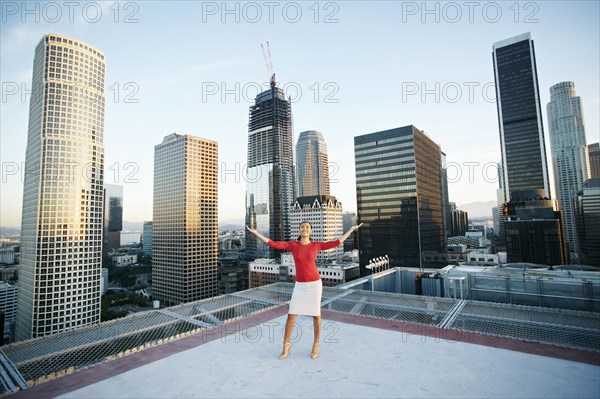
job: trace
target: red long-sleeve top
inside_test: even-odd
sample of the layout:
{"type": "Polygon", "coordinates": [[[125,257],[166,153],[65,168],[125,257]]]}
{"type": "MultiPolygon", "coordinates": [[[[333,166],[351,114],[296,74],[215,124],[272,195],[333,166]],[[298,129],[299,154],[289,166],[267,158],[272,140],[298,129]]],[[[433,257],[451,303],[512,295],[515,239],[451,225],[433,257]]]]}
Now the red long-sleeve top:
{"type": "Polygon", "coordinates": [[[296,270],[296,282],[310,282],[319,280],[320,276],[315,263],[317,255],[320,250],[327,250],[341,245],[339,240],[324,242],[312,241],[305,245],[301,244],[300,241],[275,241],[269,240],[267,245],[273,248],[281,250],[287,250],[291,252],[294,259],[296,270]]]}

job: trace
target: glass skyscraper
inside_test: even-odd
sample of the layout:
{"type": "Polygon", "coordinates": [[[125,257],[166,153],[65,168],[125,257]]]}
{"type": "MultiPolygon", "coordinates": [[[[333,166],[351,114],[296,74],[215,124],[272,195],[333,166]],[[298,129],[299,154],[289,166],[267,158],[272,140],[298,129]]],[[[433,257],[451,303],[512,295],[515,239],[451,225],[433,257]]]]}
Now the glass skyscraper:
{"type": "Polygon", "coordinates": [[[534,45],[529,33],[525,33],[493,44],[493,59],[502,159],[502,171],[505,175],[504,180],[505,197],[508,202],[512,197],[510,192],[524,190],[543,190],[546,197],[550,198],[548,174],[537,74],[534,45]]]}
{"type": "Polygon", "coordinates": [[[502,207],[506,219],[504,223],[504,234],[509,262],[525,262],[552,265],[564,264],[568,262],[562,215],[556,202],[551,199],[538,83],[534,44],[529,33],[525,33],[493,44],[493,59],[502,160],[500,182],[503,189],[505,202],[502,207]]]}
{"type": "Polygon", "coordinates": [[[104,205],[104,249],[103,251],[105,256],[112,250],[118,250],[120,246],[120,239],[123,223],[123,186],[111,184],[105,184],[104,205]]]}
{"type": "Polygon", "coordinates": [[[319,131],[309,131],[301,132],[296,147],[296,177],[297,187],[296,192],[298,197],[303,197],[325,195],[330,195],[330,185],[327,146],[323,137],[319,131]]]}
{"type": "Polygon", "coordinates": [[[217,194],[218,172],[218,147],[217,142],[189,135],[181,135],[174,133],[165,137],[162,143],[155,146],[152,237],[152,249],[153,263],[152,274],[154,297],[167,305],[176,305],[218,295],[217,269],[218,263],[218,205],[217,194]]]}
{"type": "Polygon", "coordinates": [[[575,94],[575,87],[573,82],[562,82],[550,87],[551,100],[547,105],[547,110],[553,166],[556,197],[563,213],[566,237],[571,253],[577,253],[577,238],[573,205],[573,200],[577,193],[583,186],[583,182],[589,178],[589,164],[581,100],[575,94]]]}
{"type": "Polygon", "coordinates": [[[422,260],[426,258],[434,260],[429,265],[446,264],[446,244],[444,224],[442,170],[442,155],[440,147],[426,135],[415,127],[411,125],[403,127],[354,137],[357,200],[358,222],[364,224],[359,231],[361,275],[368,274],[365,268],[371,258],[388,255],[392,267],[400,266],[417,267],[424,265],[422,260]]]}
{"type": "Polygon", "coordinates": [[[579,247],[579,263],[585,265],[600,267],[600,230],[598,227],[600,224],[600,178],[593,178],[585,181],[581,190],[577,191],[574,201],[574,211],[576,219],[576,223],[579,247]]]}
{"type": "Polygon", "coordinates": [[[443,210],[444,227],[446,238],[452,236],[452,211],[450,208],[448,185],[447,167],[446,156],[445,152],[441,152],[442,179],[443,210]]]}
{"type": "Polygon", "coordinates": [[[152,257],[152,251],[153,229],[153,221],[147,221],[143,223],[142,241],[143,245],[143,255],[147,257],[152,257]]]}
{"type": "MultiPolygon", "coordinates": [[[[285,99],[283,90],[272,81],[270,89],[259,94],[250,108],[249,120],[246,205],[246,225],[256,229],[264,235],[276,241],[290,240],[290,210],[294,200],[294,179],[291,101],[285,99]]],[[[275,257],[278,251],[274,250],[250,233],[246,231],[246,257],[250,260],[275,257]]]]}
{"type": "Polygon", "coordinates": [[[588,150],[589,161],[590,167],[590,178],[600,178],[600,143],[592,143],[587,146],[588,150]]]}
{"type": "Polygon", "coordinates": [[[21,236],[22,240],[19,276],[19,296],[16,329],[16,340],[39,337],[82,326],[100,322],[100,293],[103,223],[105,83],[105,58],[103,53],[88,44],[66,36],[51,33],[44,36],[36,47],[34,59],[25,168],[21,236]]]}

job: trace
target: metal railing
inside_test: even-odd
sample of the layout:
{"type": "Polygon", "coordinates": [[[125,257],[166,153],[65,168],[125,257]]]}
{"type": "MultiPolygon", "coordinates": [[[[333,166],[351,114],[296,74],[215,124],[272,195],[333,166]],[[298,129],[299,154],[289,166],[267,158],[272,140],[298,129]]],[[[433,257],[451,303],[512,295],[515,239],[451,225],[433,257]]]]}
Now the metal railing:
{"type": "MultiPolygon", "coordinates": [[[[49,336],[15,343],[0,348],[0,394],[6,394],[64,376],[86,368],[213,328],[225,323],[289,303],[294,285],[290,283],[277,283],[270,285],[167,308],[136,313],[126,317],[49,336]]],[[[323,287],[322,308],[335,312],[434,327],[444,331],[474,332],[492,337],[501,337],[591,351],[600,352],[600,313],[437,297],[334,287],[323,287]]]]}

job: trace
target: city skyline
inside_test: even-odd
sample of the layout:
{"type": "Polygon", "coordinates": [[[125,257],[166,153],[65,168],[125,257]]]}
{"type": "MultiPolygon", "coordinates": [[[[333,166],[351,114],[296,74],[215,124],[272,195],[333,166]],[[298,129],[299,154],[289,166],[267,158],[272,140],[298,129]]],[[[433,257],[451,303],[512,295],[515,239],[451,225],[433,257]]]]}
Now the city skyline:
{"type": "MultiPolygon", "coordinates": [[[[483,3],[471,14],[463,8],[461,18],[454,18],[447,7],[435,2],[439,15],[426,14],[419,3],[380,3],[375,7],[363,2],[337,3],[300,4],[303,17],[293,23],[292,3],[281,3],[270,23],[265,9],[261,20],[252,22],[251,10],[238,3],[239,17],[224,13],[219,2],[194,4],[178,3],[165,9],[158,3],[128,3],[102,4],[102,17],[93,23],[91,10],[83,19],[79,8],[74,11],[72,23],[67,9],[58,20],[41,6],[37,23],[32,15],[8,8],[3,3],[2,34],[2,182],[0,226],[20,226],[22,177],[26,137],[32,50],[44,33],[56,32],[75,37],[103,49],[111,66],[107,71],[107,112],[105,182],[124,185],[124,221],[151,221],[152,144],[173,131],[205,137],[220,143],[219,178],[220,221],[244,219],[247,110],[257,92],[257,86],[264,88],[268,77],[258,44],[269,39],[277,78],[294,99],[294,146],[300,131],[319,130],[329,144],[331,190],[349,211],[356,211],[356,200],[352,142],[354,136],[414,123],[443,147],[449,166],[449,200],[458,204],[495,199],[495,166],[500,159],[491,56],[492,43],[529,31],[535,41],[541,103],[549,102],[549,87],[561,81],[574,81],[583,100],[588,144],[598,141],[598,3],[541,3],[526,9],[526,3],[516,3],[519,12],[509,4],[500,3],[502,17],[495,19],[481,12],[497,3],[483,3]],[[156,36],[151,48],[142,39],[166,19],[176,21],[170,33],[156,36]],[[355,32],[359,20],[366,32],[355,32]],[[287,6],[289,13],[284,19],[280,11],[287,6]],[[219,41],[203,38],[208,32],[219,41]],[[192,44],[199,52],[185,51],[192,44]]],[[[548,123],[546,112],[542,110],[545,131],[548,123]]]]}

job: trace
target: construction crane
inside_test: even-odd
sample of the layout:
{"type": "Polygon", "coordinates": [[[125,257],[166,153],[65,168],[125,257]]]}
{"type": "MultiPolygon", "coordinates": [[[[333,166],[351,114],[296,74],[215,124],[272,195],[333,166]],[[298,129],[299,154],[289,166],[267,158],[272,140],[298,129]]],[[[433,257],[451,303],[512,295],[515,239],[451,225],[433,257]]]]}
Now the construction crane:
{"type": "Polygon", "coordinates": [[[261,42],[261,46],[263,54],[266,64],[268,75],[268,79],[270,80],[270,84],[273,88],[276,84],[275,74],[273,71],[273,67],[271,58],[271,54],[268,40],[266,43],[266,51],[265,48],[265,44],[264,46],[261,42]]]}

